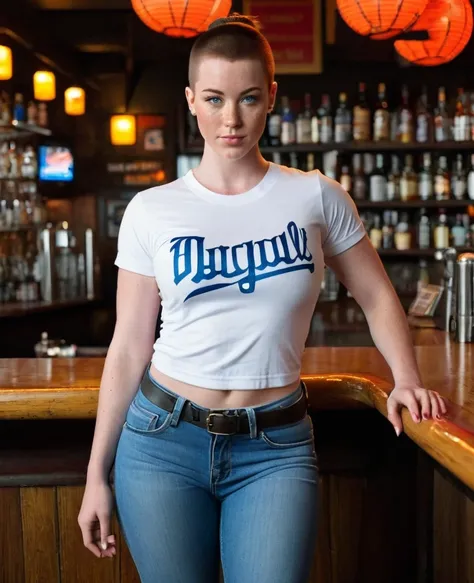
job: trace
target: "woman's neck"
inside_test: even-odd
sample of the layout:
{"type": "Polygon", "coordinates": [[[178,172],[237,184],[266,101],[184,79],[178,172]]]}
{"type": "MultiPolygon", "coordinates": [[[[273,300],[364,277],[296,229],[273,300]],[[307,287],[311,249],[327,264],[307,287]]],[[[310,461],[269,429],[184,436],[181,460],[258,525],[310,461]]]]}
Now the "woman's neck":
{"type": "Polygon", "coordinates": [[[248,191],[257,185],[264,177],[269,167],[269,162],[264,159],[257,146],[244,157],[238,160],[228,160],[219,156],[209,147],[205,145],[203,156],[199,165],[193,172],[195,177],[200,183],[211,191],[227,195],[234,195],[243,193],[248,191]]]}

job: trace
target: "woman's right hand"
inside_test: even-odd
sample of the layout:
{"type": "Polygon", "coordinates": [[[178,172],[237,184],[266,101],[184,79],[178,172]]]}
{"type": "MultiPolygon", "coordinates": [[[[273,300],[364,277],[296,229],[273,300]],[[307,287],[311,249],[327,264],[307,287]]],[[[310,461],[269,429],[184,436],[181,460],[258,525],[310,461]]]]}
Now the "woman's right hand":
{"type": "Polygon", "coordinates": [[[115,536],[110,532],[113,509],[113,496],[112,491],[109,485],[106,481],[91,481],[87,480],[86,486],[80,511],[78,517],[78,521],[82,534],[84,546],[92,552],[97,558],[112,557],[116,555],[116,543],[115,536]]]}

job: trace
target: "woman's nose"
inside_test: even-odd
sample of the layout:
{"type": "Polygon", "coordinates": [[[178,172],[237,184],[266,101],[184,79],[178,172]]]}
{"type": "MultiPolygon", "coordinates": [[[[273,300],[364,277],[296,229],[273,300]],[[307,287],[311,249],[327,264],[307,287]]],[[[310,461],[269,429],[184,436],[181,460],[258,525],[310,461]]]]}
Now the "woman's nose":
{"type": "Polygon", "coordinates": [[[239,126],[241,122],[239,108],[235,105],[229,104],[226,109],[224,113],[224,119],[226,127],[234,127],[239,126]]]}

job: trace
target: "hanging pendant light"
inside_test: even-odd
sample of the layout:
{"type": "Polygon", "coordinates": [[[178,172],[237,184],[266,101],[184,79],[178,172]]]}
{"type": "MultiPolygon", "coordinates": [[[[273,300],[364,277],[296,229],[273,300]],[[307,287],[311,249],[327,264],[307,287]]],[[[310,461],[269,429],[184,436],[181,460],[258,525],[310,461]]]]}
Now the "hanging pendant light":
{"type": "Polygon", "coordinates": [[[0,45],[0,80],[8,80],[12,78],[13,70],[12,56],[12,52],[10,48],[6,46],[0,45]]]}
{"type": "Polygon", "coordinates": [[[56,95],[56,89],[55,76],[52,72],[48,71],[36,71],[33,78],[34,88],[34,98],[39,101],[50,101],[55,99],[56,95]]]}
{"type": "Polygon", "coordinates": [[[155,31],[169,36],[191,38],[207,30],[210,23],[217,19],[228,15],[231,7],[231,0],[172,0],[132,0],[132,6],[140,19],[150,28],[155,31]]]}
{"type": "Polygon", "coordinates": [[[396,51],[407,60],[415,64],[426,66],[435,66],[449,62],[461,53],[470,39],[473,27],[473,11],[469,0],[431,0],[426,10],[412,30],[427,30],[430,36],[429,40],[419,41],[412,40],[408,41],[397,40],[394,44],[396,51]]]}
{"type": "Polygon", "coordinates": [[[424,11],[429,0],[337,0],[337,5],[340,15],[347,25],[360,35],[367,36],[374,40],[383,40],[395,36],[400,33],[411,28],[424,11]]]}
{"type": "Polygon", "coordinates": [[[69,87],[65,92],[64,96],[64,100],[65,110],[66,114],[73,116],[79,116],[85,114],[85,93],[83,89],[79,87],[69,87]]]}
{"type": "Polygon", "coordinates": [[[134,115],[113,115],[110,119],[110,134],[111,144],[117,146],[134,145],[136,142],[136,120],[134,115]]]}

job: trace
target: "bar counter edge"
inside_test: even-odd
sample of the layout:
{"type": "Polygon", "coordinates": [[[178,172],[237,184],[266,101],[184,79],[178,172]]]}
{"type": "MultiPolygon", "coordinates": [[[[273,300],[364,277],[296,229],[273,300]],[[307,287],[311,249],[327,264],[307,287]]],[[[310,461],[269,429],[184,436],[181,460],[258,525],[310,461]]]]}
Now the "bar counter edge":
{"type": "MultiPolygon", "coordinates": [[[[473,377],[474,345],[454,344],[446,337],[444,344],[416,346],[417,357],[425,387],[439,391],[448,401],[448,415],[440,420],[424,420],[417,424],[412,419],[407,410],[403,409],[403,421],[405,434],[427,453],[474,491],[474,382],[473,377]]],[[[79,419],[95,419],[97,400],[104,358],[76,358],[72,359],[0,359],[0,420],[79,419]]],[[[384,359],[374,347],[319,347],[306,349],[303,357],[302,378],[307,385],[311,410],[375,409],[387,419],[387,399],[393,386],[390,371],[384,359]]]]}

